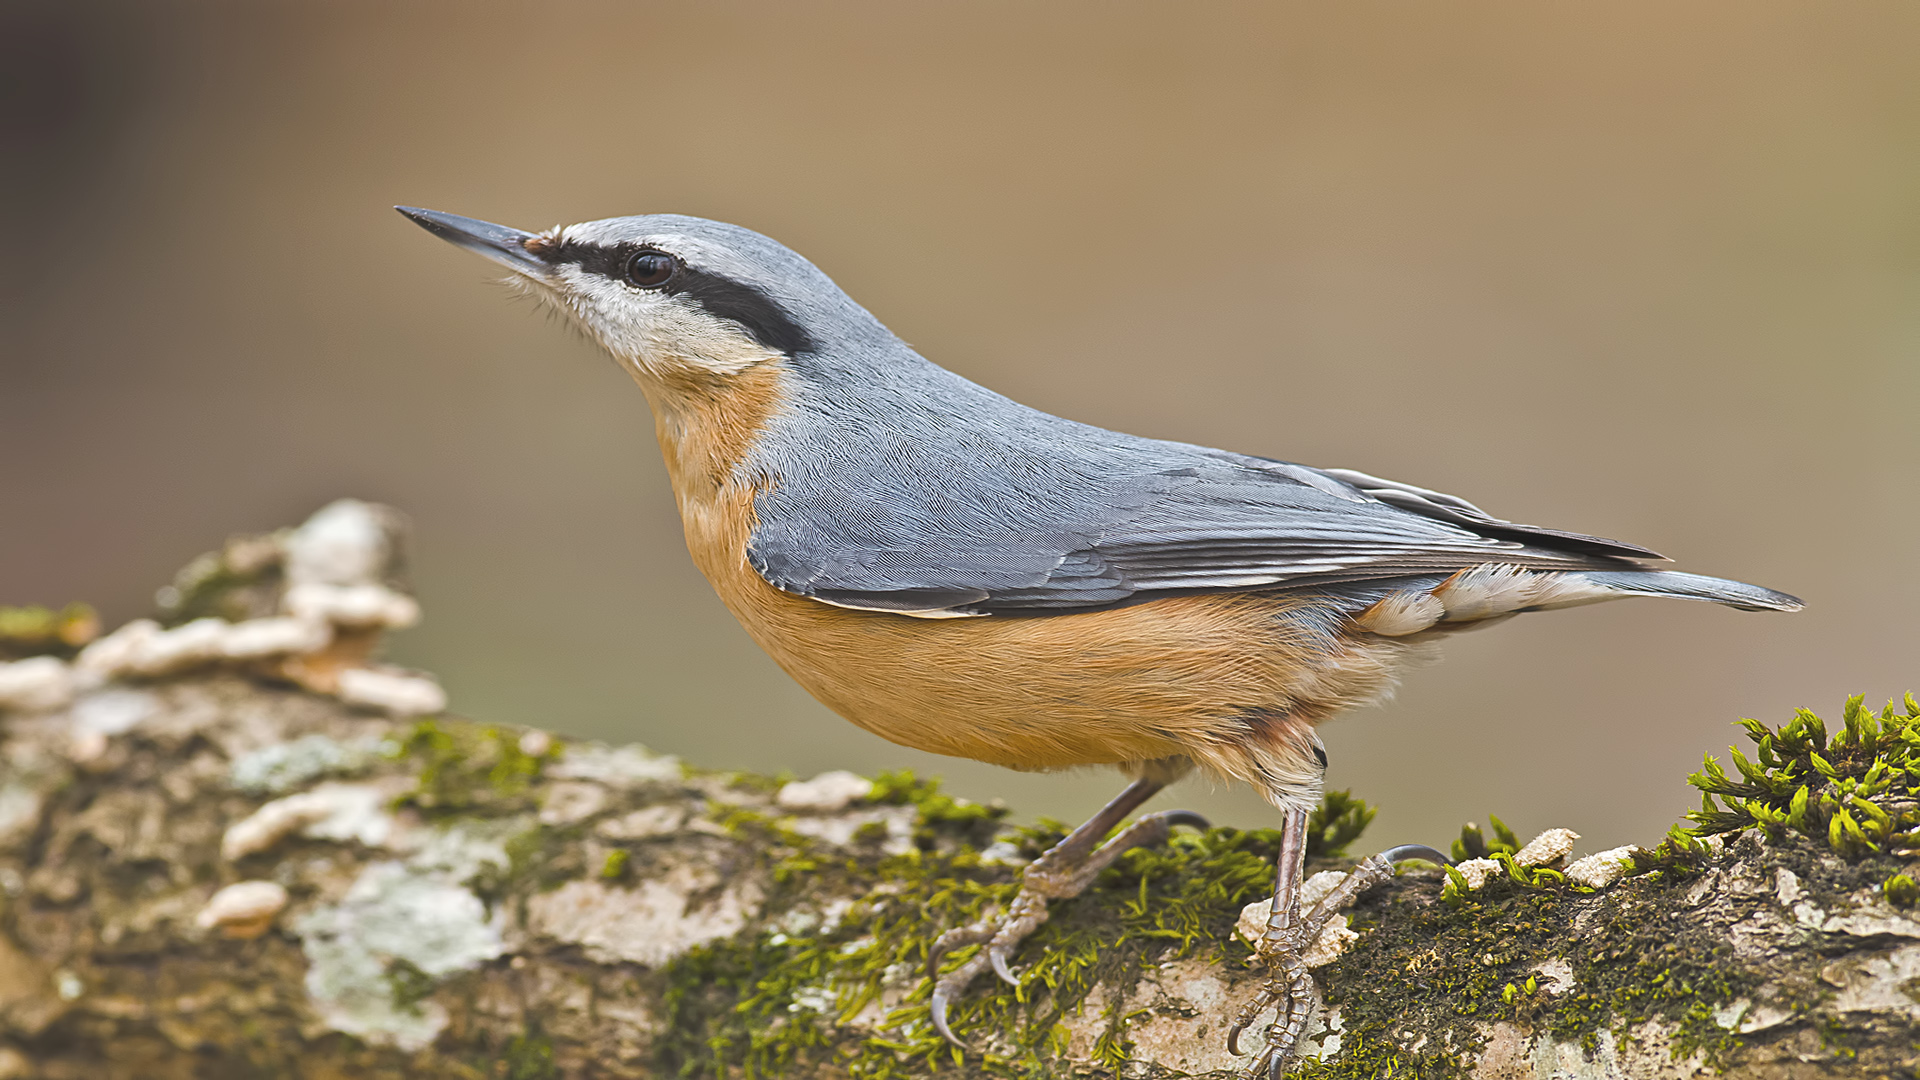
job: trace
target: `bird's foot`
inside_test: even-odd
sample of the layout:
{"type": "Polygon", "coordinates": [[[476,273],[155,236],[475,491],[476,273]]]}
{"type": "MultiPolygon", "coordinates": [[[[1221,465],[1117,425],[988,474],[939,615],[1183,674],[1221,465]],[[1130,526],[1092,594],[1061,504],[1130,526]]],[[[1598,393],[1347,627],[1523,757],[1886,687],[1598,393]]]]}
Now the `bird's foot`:
{"type": "Polygon", "coordinates": [[[1021,982],[1008,963],[1019,943],[1048,919],[1048,903],[1080,896],[1104,870],[1129,848],[1165,842],[1174,825],[1184,824],[1204,830],[1210,826],[1206,819],[1193,812],[1175,810],[1146,815],[1091,852],[1074,843],[1080,832],[1067,838],[1025,868],[1019,892],[1003,912],[943,933],[929,951],[929,973],[936,977],[930,1008],[932,1023],[945,1040],[965,1049],[948,1024],[948,1013],[953,1002],[990,966],[1004,982],[1017,987],[1021,982]],[[943,976],[938,973],[942,961],[952,950],[983,943],[980,951],[943,976]]]}
{"type": "Polygon", "coordinates": [[[1275,1019],[1263,1032],[1264,1044],[1244,1074],[1245,1080],[1280,1080],[1298,1052],[1300,1040],[1311,1018],[1316,991],[1305,957],[1330,920],[1370,888],[1393,877],[1395,862],[1417,858],[1446,864],[1449,860],[1436,850],[1420,845],[1406,845],[1366,858],[1308,912],[1291,926],[1272,925],[1254,948],[1256,957],[1268,970],[1254,996],[1236,1013],[1228,1035],[1228,1051],[1236,1056],[1242,1053],[1239,1044],[1242,1033],[1267,1010],[1276,1009],[1275,1019]]]}

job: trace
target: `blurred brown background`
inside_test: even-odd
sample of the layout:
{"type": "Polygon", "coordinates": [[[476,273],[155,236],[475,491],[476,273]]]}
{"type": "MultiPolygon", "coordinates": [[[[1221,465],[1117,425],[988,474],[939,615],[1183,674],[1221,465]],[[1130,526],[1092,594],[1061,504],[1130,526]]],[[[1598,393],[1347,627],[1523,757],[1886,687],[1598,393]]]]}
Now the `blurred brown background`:
{"type": "MultiPolygon", "coordinates": [[[[1373,842],[1438,841],[1492,809],[1523,830],[1567,824],[1597,845],[1651,839],[1691,803],[1682,776],[1737,735],[1728,722],[1920,688],[1920,501],[1920,7],[1896,3],[1791,6],[1744,1],[1700,4],[982,5],[13,4],[4,9],[4,323],[0,351],[0,602],[95,601],[114,622],[142,613],[174,568],[230,533],[289,524],[339,494],[389,501],[412,513],[426,624],[401,638],[396,659],[438,671],[464,713],[649,744],[705,765],[776,771],[909,766],[943,773],[961,794],[1008,797],[1024,815],[1083,816],[1117,786],[1110,775],[1030,776],[916,754],[857,731],[805,697],[739,631],[686,559],[641,395],[591,347],[492,285],[491,267],[426,236],[387,208],[407,202],[527,227],[651,210],[720,217],[770,233],[806,254],[928,356],[1020,400],[1092,423],[1403,479],[1464,495],[1503,517],[1641,541],[1696,569],[1798,592],[1810,608],[1791,617],[1644,601],[1538,616],[1457,640],[1390,705],[1331,725],[1332,780],[1385,805],[1373,842]]],[[[1171,797],[1245,826],[1274,820],[1254,796],[1193,785],[1171,797]]]]}

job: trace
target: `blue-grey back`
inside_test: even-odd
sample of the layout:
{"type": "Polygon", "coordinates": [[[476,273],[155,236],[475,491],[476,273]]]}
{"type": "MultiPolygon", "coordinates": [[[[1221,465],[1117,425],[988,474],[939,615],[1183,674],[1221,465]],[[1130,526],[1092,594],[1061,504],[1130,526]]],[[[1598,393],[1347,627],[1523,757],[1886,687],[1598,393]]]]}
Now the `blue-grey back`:
{"type": "Polygon", "coordinates": [[[1512,526],[1501,536],[1391,505],[1324,471],[1191,445],[1143,438],[1066,420],[1014,402],[924,360],[864,312],[861,332],[825,339],[819,352],[794,356],[793,406],[774,421],[748,466],[764,484],[750,553],[757,569],[779,588],[863,606],[1038,611],[1100,606],[1161,592],[1281,587],[1441,572],[1494,559],[1549,568],[1625,566],[1622,556],[1647,556],[1645,549],[1512,526]]]}
{"type": "Polygon", "coordinates": [[[759,492],[747,556],[776,588],[850,606],[918,612],[1060,612],[1194,591],[1301,589],[1353,593],[1353,584],[1402,580],[1496,562],[1534,569],[1636,571],[1654,553],[1630,544],[1502,521],[1455,497],[1343,470],[1326,470],[1104,430],[1027,408],[921,358],[804,257],[766,237],[736,226],[672,214],[590,222],[563,230],[557,255],[614,277],[635,251],[670,250],[686,267],[665,289],[744,329],[786,368],[788,396],[739,470],[759,492]]]}

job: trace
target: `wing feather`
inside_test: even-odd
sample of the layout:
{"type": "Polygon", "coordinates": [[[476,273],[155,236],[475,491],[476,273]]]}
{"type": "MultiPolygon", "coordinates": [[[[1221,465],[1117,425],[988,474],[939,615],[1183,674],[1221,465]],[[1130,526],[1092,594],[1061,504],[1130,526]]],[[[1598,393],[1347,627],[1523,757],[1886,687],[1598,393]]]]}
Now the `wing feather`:
{"type": "Polygon", "coordinates": [[[1090,437],[1044,445],[1020,440],[888,445],[875,448],[867,461],[823,465],[811,476],[770,478],[755,501],[759,522],[747,552],[754,567],[774,586],[842,606],[916,614],[1059,613],[1184,592],[1292,589],[1432,574],[1493,562],[1543,570],[1632,569],[1656,554],[1635,545],[1503,521],[1456,497],[1347,470],[1326,470],[1178,444],[1136,439],[1073,425],[1090,437]]]}

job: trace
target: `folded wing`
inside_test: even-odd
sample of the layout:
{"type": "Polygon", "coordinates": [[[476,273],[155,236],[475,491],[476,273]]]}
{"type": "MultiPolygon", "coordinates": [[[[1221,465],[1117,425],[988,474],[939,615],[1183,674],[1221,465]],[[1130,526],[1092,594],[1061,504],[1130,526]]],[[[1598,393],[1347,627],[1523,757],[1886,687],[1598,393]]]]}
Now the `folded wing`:
{"type": "Polygon", "coordinates": [[[841,606],[927,615],[1070,612],[1178,593],[1288,589],[1435,574],[1493,562],[1538,570],[1635,570],[1657,554],[1636,545],[1502,521],[1455,497],[1344,470],[1325,470],[1177,444],[1139,442],[1079,448],[1071,458],[982,443],[969,455],[942,454],[940,461],[911,460],[914,448],[899,448],[890,467],[838,468],[832,486],[774,482],[755,503],[760,521],[748,553],[757,570],[776,587],[841,606]]]}

